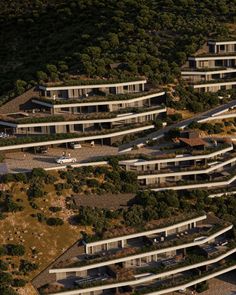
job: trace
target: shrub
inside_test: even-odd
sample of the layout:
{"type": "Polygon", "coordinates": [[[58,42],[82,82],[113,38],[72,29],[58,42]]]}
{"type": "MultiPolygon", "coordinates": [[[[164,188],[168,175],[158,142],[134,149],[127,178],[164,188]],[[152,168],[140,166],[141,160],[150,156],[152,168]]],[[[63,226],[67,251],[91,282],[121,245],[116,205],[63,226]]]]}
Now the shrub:
{"type": "Polygon", "coordinates": [[[62,210],[62,207],[49,207],[49,210],[52,212],[58,212],[62,210]]]}
{"type": "Polygon", "coordinates": [[[33,170],[32,170],[30,175],[32,179],[33,178],[37,177],[40,178],[46,178],[47,174],[47,173],[44,169],[40,168],[33,168],[33,170]]]}
{"type": "Polygon", "coordinates": [[[48,218],[46,223],[50,226],[59,226],[64,224],[63,220],[59,218],[55,218],[51,217],[52,218],[48,218]]]}
{"type": "Polygon", "coordinates": [[[62,191],[64,188],[64,183],[58,183],[54,185],[56,191],[62,191]]]}
{"type": "Polygon", "coordinates": [[[5,247],[7,255],[14,256],[23,256],[25,253],[25,247],[23,245],[19,244],[20,245],[11,244],[7,244],[5,247]]]}
{"type": "Polygon", "coordinates": [[[100,184],[98,180],[96,179],[87,179],[87,181],[86,182],[88,187],[99,187],[100,184]]]}
{"type": "Polygon", "coordinates": [[[197,283],[196,290],[198,293],[201,293],[209,289],[209,287],[208,282],[203,282],[198,284],[197,283]]]}
{"type": "Polygon", "coordinates": [[[26,285],[26,281],[22,279],[14,279],[11,284],[13,287],[24,287],[26,285]]]}
{"type": "Polygon", "coordinates": [[[127,183],[123,183],[122,186],[121,191],[124,193],[135,193],[137,190],[137,185],[135,184],[127,183]]]}
{"type": "Polygon", "coordinates": [[[11,283],[12,281],[12,275],[9,273],[0,271],[0,285],[7,285],[11,283]]]}
{"type": "Polygon", "coordinates": [[[23,260],[20,260],[19,271],[24,273],[25,274],[26,274],[35,270],[38,269],[38,265],[34,263],[28,262],[30,261],[25,260],[21,259],[23,260]]]}
{"type": "Polygon", "coordinates": [[[17,291],[16,293],[14,289],[9,286],[2,285],[1,287],[0,285],[0,294],[3,295],[18,295],[17,291]]]}
{"type": "Polygon", "coordinates": [[[29,202],[30,206],[34,209],[38,209],[38,205],[37,204],[33,202],[29,202]]]}
{"type": "Polygon", "coordinates": [[[0,270],[5,271],[8,269],[8,263],[4,261],[0,260],[0,270]]]}
{"type": "Polygon", "coordinates": [[[31,185],[27,193],[29,198],[29,199],[34,198],[39,198],[44,196],[44,192],[41,187],[41,186],[34,184],[32,185],[31,185]]]}
{"type": "Polygon", "coordinates": [[[5,207],[5,210],[8,212],[16,212],[21,211],[23,210],[23,206],[21,206],[14,202],[11,196],[7,196],[7,198],[6,198],[4,203],[5,207]]]}

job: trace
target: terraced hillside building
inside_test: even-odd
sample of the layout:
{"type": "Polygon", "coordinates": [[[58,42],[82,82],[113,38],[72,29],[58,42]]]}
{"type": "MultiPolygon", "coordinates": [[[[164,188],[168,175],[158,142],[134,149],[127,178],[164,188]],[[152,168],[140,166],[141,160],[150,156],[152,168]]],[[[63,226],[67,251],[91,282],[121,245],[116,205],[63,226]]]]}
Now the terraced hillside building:
{"type": "Polygon", "coordinates": [[[208,41],[207,46],[206,52],[201,52],[189,57],[187,62],[182,69],[181,74],[183,79],[185,79],[196,91],[201,92],[216,92],[222,90],[229,90],[236,87],[236,41],[213,41],[208,41]]]}
{"type": "Polygon", "coordinates": [[[84,240],[81,255],[68,259],[50,267],[48,276],[44,276],[45,280],[39,279],[40,285],[39,290],[40,294],[67,295],[118,294],[153,294],[157,295],[185,289],[226,272],[236,269],[236,263],[235,259],[236,245],[232,238],[232,225],[224,222],[213,216],[188,214],[189,216],[171,218],[160,225],[141,232],[137,232],[104,238],[84,240]]]}
{"type": "Polygon", "coordinates": [[[141,156],[137,158],[119,161],[120,166],[127,171],[132,171],[136,173],[139,184],[142,188],[151,189],[155,191],[167,190],[170,189],[174,190],[221,187],[226,186],[235,181],[236,177],[235,173],[234,173],[236,165],[236,155],[233,144],[213,141],[209,139],[202,140],[201,138],[180,138],[187,146],[183,148],[181,142],[174,145],[170,151],[161,154],[157,156],[141,156]],[[201,145],[201,149],[197,148],[201,145]]]}
{"type": "Polygon", "coordinates": [[[146,86],[147,82],[145,79],[136,78],[129,81],[95,80],[72,80],[62,83],[39,85],[40,96],[32,99],[34,107],[23,112],[2,115],[0,119],[0,126],[9,131],[15,136],[58,135],[62,138],[64,133],[66,139],[70,133],[72,136],[66,142],[74,141],[78,142],[87,141],[93,141],[101,143],[110,144],[118,140],[122,139],[125,135],[143,131],[154,128],[154,123],[156,119],[166,113],[166,109],[163,104],[165,101],[165,93],[157,90],[148,90],[146,86]]]}

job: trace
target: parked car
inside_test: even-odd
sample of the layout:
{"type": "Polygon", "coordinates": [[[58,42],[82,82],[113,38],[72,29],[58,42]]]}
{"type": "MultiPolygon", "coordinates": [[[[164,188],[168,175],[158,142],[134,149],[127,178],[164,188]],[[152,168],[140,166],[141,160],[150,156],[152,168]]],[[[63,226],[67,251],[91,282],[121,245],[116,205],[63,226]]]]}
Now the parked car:
{"type": "Polygon", "coordinates": [[[9,136],[10,135],[4,132],[0,132],[0,138],[8,138],[9,136]]]}
{"type": "Polygon", "coordinates": [[[45,154],[48,152],[48,147],[44,146],[40,147],[37,147],[36,149],[36,153],[40,153],[45,154]]]}
{"type": "Polygon", "coordinates": [[[77,149],[82,148],[81,144],[77,142],[72,142],[71,144],[70,142],[70,147],[74,149],[77,149]]]}
{"type": "Polygon", "coordinates": [[[78,160],[76,158],[72,157],[63,156],[61,157],[56,159],[56,163],[61,164],[74,163],[78,160]]]}

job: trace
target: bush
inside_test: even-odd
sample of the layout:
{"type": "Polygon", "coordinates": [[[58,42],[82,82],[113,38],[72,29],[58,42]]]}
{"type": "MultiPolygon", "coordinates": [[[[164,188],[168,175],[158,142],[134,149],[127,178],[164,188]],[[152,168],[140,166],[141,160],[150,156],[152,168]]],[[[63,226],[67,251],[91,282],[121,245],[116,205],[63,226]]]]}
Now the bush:
{"type": "Polygon", "coordinates": [[[40,178],[45,178],[47,177],[47,173],[44,169],[40,168],[33,168],[33,170],[32,170],[30,175],[32,179],[33,178],[37,177],[40,178]]]}
{"type": "Polygon", "coordinates": [[[41,187],[41,186],[34,184],[32,185],[31,185],[27,193],[29,198],[30,199],[35,198],[39,198],[44,196],[44,192],[41,187]]]}
{"type": "Polygon", "coordinates": [[[3,256],[7,254],[7,250],[4,246],[0,246],[0,256],[3,256]]]}
{"type": "Polygon", "coordinates": [[[126,193],[135,193],[137,190],[137,185],[135,184],[127,183],[123,183],[122,185],[121,192],[126,193]]]}
{"type": "Polygon", "coordinates": [[[5,200],[4,203],[6,213],[7,212],[15,212],[22,211],[24,207],[19,205],[13,201],[12,197],[8,195],[5,200]]]}
{"type": "Polygon", "coordinates": [[[58,212],[62,210],[62,207],[49,207],[49,210],[52,212],[58,212]]]}
{"type": "Polygon", "coordinates": [[[197,283],[196,290],[198,293],[201,293],[209,289],[209,287],[208,282],[203,282],[198,284],[197,283]]]}
{"type": "Polygon", "coordinates": [[[46,222],[48,224],[46,225],[53,226],[60,226],[64,224],[64,221],[63,220],[59,218],[55,218],[51,217],[52,218],[48,218],[46,222]]]}
{"type": "Polygon", "coordinates": [[[37,269],[38,269],[38,265],[34,263],[28,262],[30,261],[24,260],[23,259],[21,260],[20,261],[19,271],[25,273],[23,274],[28,274],[28,273],[33,271],[37,269]]]}
{"type": "Polygon", "coordinates": [[[98,180],[96,179],[87,179],[86,182],[88,187],[99,187],[100,184],[98,180]]]}
{"type": "Polygon", "coordinates": [[[11,284],[12,280],[12,275],[9,273],[0,271],[0,285],[7,285],[11,284]]]}
{"type": "Polygon", "coordinates": [[[14,256],[23,256],[25,253],[25,247],[23,245],[7,244],[5,247],[7,255],[14,256]]]}
{"type": "Polygon", "coordinates": [[[0,270],[5,271],[8,269],[8,263],[4,261],[0,260],[0,270]]]}
{"type": "Polygon", "coordinates": [[[18,295],[18,294],[17,291],[16,293],[14,289],[9,286],[5,286],[3,285],[1,286],[0,287],[0,294],[3,295],[18,295]]]}
{"type": "Polygon", "coordinates": [[[26,285],[26,281],[22,279],[14,279],[11,284],[13,287],[24,287],[26,285]]]}

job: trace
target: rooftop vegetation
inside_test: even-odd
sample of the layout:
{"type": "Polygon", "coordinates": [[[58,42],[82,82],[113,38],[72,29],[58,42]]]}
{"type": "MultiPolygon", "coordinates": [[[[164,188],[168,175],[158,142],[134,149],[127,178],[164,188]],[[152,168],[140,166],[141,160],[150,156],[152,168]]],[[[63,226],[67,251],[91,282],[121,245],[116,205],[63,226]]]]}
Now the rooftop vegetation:
{"type": "Polygon", "coordinates": [[[232,266],[236,266],[236,260],[232,258],[232,259],[224,261],[222,261],[222,264],[218,266],[207,271],[203,271],[202,274],[194,274],[186,276],[180,276],[179,275],[177,279],[172,279],[162,284],[152,285],[149,286],[133,292],[134,295],[148,294],[149,293],[155,292],[166,289],[176,286],[177,287],[190,282],[194,280],[196,280],[215,273],[221,270],[227,269],[228,268],[232,266]]]}
{"type": "Polygon", "coordinates": [[[101,131],[87,132],[79,134],[73,133],[61,133],[48,135],[30,136],[23,137],[11,138],[4,139],[0,141],[0,146],[7,146],[24,144],[31,143],[52,141],[68,139],[72,139],[81,138],[89,136],[103,135],[118,132],[129,130],[132,130],[136,128],[144,127],[150,125],[151,125],[149,121],[145,123],[137,123],[132,125],[132,127],[129,125],[117,128],[109,129],[105,129],[101,131]]]}
{"type": "Polygon", "coordinates": [[[132,82],[137,81],[141,81],[145,80],[145,78],[137,77],[132,77],[127,76],[126,78],[120,79],[88,79],[84,80],[80,79],[71,79],[62,81],[54,82],[42,83],[42,86],[44,86],[48,88],[53,87],[68,86],[91,85],[113,84],[119,83],[132,82]]]}
{"type": "MultiPolygon", "coordinates": [[[[179,262],[176,264],[168,266],[165,266],[160,264],[155,267],[156,266],[150,267],[140,267],[134,270],[133,274],[150,273],[154,275],[166,272],[177,269],[181,269],[182,267],[189,266],[203,262],[207,262],[206,263],[210,260],[214,259],[228,252],[236,247],[236,243],[235,242],[231,242],[228,247],[227,246],[224,250],[220,250],[216,253],[207,258],[203,255],[198,255],[189,253],[183,261],[179,262]]],[[[98,286],[104,286],[123,282],[129,284],[129,282],[136,280],[133,275],[129,276],[131,277],[120,279],[115,279],[111,278],[105,281],[98,281],[90,283],[86,283],[82,284],[76,288],[77,287],[69,288],[63,288],[59,291],[61,292],[70,291],[68,290],[84,289],[93,287],[98,286]]],[[[41,288],[40,290],[40,294],[44,292],[45,288],[41,288]]],[[[50,291],[49,293],[45,292],[45,294],[50,294],[50,291]]]]}
{"type": "Polygon", "coordinates": [[[174,247],[182,245],[186,245],[193,242],[195,238],[203,236],[209,236],[221,230],[227,226],[229,226],[229,224],[223,223],[219,224],[216,224],[212,226],[213,227],[207,229],[203,229],[199,232],[197,233],[191,234],[187,236],[179,238],[175,238],[171,240],[168,240],[156,245],[146,246],[148,245],[142,246],[138,247],[140,248],[131,249],[131,251],[128,251],[130,250],[125,248],[122,250],[120,250],[113,254],[107,254],[105,257],[98,254],[99,255],[95,255],[90,259],[86,260],[77,262],[69,266],[70,267],[82,267],[84,266],[96,264],[102,262],[110,261],[127,257],[131,257],[137,255],[154,251],[167,248],[174,247]]]}
{"type": "MultiPolygon", "coordinates": [[[[115,118],[120,114],[133,113],[135,114],[159,110],[164,108],[165,106],[163,105],[161,106],[150,107],[130,108],[120,109],[119,111],[109,112],[84,113],[78,114],[76,115],[74,114],[70,116],[70,114],[62,115],[50,115],[42,117],[43,116],[36,117],[36,116],[18,119],[14,119],[8,116],[0,116],[0,120],[12,123],[19,124],[45,123],[50,122],[66,122],[84,120],[89,120],[104,119],[115,118]]],[[[125,117],[121,117],[121,120],[125,119],[125,117]]]]}
{"type": "Polygon", "coordinates": [[[78,98],[62,99],[55,99],[44,97],[34,97],[33,99],[47,103],[55,105],[62,104],[82,103],[91,102],[111,101],[128,100],[145,96],[153,94],[157,94],[161,92],[157,90],[150,90],[152,91],[147,91],[136,93],[123,94],[111,95],[112,94],[101,96],[94,96],[78,98]]]}

